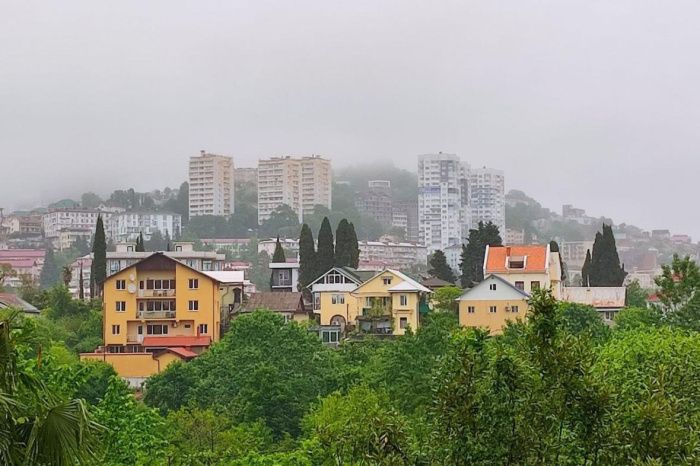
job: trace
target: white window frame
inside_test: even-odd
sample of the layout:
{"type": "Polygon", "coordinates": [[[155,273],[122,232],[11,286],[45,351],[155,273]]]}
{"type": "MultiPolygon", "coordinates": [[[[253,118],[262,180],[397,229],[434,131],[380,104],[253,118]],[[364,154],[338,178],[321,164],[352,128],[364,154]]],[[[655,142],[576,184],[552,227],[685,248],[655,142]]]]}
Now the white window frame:
{"type": "Polygon", "coordinates": [[[188,280],[188,287],[190,290],[199,289],[199,279],[197,278],[191,278],[189,279],[188,280]]]}
{"type": "Polygon", "coordinates": [[[408,295],[404,294],[400,294],[402,295],[399,295],[400,301],[400,306],[404,307],[407,306],[408,306],[408,295]]]}
{"type": "Polygon", "coordinates": [[[115,286],[117,290],[126,290],[126,280],[122,279],[118,279],[120,280],[116,280],[115,286]]]}
{"type": "Polygon", "coordinates": [[[199,301],[197,300],[189,300],[188,303],[188,310],[194,312],[199,310],[199,301]]]}
{"type": "Polygon", "coordinates": [[[115,304],[115,312],[126,312],[126,301],[116,301],[115,304]]]}
{"type": "Polygon", "coordinates": [[[467,313],[472,314],[476,313],[475,312],[475,306],[467,306],[467,313]]]}

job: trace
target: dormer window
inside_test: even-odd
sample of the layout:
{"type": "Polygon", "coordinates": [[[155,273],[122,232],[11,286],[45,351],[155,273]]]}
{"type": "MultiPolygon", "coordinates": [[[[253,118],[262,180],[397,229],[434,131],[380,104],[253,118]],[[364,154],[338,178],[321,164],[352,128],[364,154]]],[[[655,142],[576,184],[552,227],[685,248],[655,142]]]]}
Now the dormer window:
{"type": "Polygon", "coordinates": [[[391,285],[392,279],[391,277],[383,277],[382,279],[385,286],[391,285]]]}
{"type": "Polygon", "coordinates": [[[510,256],[508,259],[508,268],[511,269],[523,269],[525,268],[526,260],[526,256],[510,256]]]}
{"type": "Polygon", "coordinates": [[[489,285],[489,289],[493,291],[494,291],[498,288],[497,287],[496,283],[493,283],[489,285]]]}

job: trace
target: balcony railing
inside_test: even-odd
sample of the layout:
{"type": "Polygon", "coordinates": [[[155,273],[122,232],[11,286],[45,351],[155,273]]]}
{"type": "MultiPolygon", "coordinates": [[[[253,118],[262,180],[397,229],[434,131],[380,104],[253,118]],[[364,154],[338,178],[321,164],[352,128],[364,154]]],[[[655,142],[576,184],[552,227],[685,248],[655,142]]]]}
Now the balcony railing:
{"type": "Polygon", "coordinates": [[[172,289],[162,290],[158,290],[138,289],[138,297],[174,297],[177,291],[172,289]]]}
{"type": "Polygon", "coordinates": [[[272,286],[273,287],[291,287],[292,285],[292,280],[290,279],[282,279],[278,280],[274,280],[272,286]]]}
{"type": "Polygon", "coordinates": [[[172,310],[164,311],[140,311],[140,309],[137,313],[137,318],[142,319],[170,319],[176,317],[176,311],[172,310]]]}

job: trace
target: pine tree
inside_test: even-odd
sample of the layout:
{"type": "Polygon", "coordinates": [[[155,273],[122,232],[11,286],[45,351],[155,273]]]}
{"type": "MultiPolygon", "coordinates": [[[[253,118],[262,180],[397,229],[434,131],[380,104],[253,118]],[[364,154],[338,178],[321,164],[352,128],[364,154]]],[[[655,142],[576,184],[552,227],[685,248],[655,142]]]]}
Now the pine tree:
{"type": "Polygon", "coordinates": [[[357,236],[355,228],[353,223],[349,223],[348,233],[350,248],[350,257],[349,266],[356,269],[359,265],[360,250],[357,236]]]}
{"type": "Polygon", "coordinates": [[[581,286],[587,287],[590,286],[590,276],[591,260],[592,262],[591,255],[591,249],[587,249],[586,255],[584,263],[582,267],[581,274],[581,286]]]}
{"type": "Polygon", "coordinates": [[[483,270],[483,265],[486,246],[502,246],[502,240],[497,226],[490,222],[487,223],[479,222],[477,229],[470,229],[469,235],[466,246],[463,243],[462,248],[460,267],[461,273],[460,281],[462,288],[470,288],[475,284],[480,282],[484,279],[483,270]]]}
{"type": "Polygon", "coordinates": [[[140,232],[138,238],[137,236],[135,252],[145,252],[145,245],[144,241],[143,234],[144,233],[140,232]]]}
{"type": "Polygon", "coordinates": [[[318,243],[316,263],[317,267],[316,272],[316,278],[330,270],[335,265],[335,257],[333,233],[328,217],[324,217],[318,235],[318,243]]]}
{"type": "Polygon", "coordinates": [[[53,248],[49,245],[46,250],[45,254],[44,263],[40,275],[39,281],[42,288],[49,288],[55,285],[59,280],[60,271],[56,262],[53,248]]]}
{"type": "Polygon", "coordinates": [[[350,229],[350,225],[346,219],[342,219],[339,223],[336,230],[335,247],[335,265],[339,267],[350,266],[352,259],[352,254],[353,254],[351,242],[352,241],[350,229]]]}
{"type": "Polygon", "coordinates": [[[273,256],[271,262],[274,263],[285,263],[286,261],[284,250],[280,242],[280,239],[278,235],[276,242],[276,244],[273,256]]]}
{"type": "Polygon", "coordinates": [[[301,229],[299,243],[299,259],[300,263],[299,280],[300,285],[303,289],[310,284],[316,277],[316,272],[317,268],[316,261],[316,253],[313,235],[312,231],[307,224],[304,224],[301,229]]]}
{"type": "Polygon", "coordinates": [[[93,257],[91,268],[91,288],[90,286],[91,297],[101,296],[101,288],[103,283],[107,277],[106,252],[107,248],[103,221],[101,215],[99,215],[97,220],[92,249],[93,257]]]}
{"type": "Polygon", "coordinates": [[[429,263],[430,267],[428,274],[436,278],[446,281],[450,283],[454,283],[456,279],[455,274],[447,263],[445,253],[441,250],[436,250],[431,257],[429,263]]]}
{"type": "Polygon", "coordinates": [[[627,274],[624,269],[620,264],[619,256],[617,250],[612,226],[603,224],[601,232],[596,233],[595,239],[591,256],[591,262],[589,275],[591,286],[598,287],[618,287],[622,285],[627,274]]]}

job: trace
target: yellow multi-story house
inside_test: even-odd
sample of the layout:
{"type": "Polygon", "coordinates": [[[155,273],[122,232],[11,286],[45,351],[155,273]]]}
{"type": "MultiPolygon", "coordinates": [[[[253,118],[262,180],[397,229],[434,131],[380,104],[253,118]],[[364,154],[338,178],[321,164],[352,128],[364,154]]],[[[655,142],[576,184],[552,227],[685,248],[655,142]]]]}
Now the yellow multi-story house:
{"type": "Polygon", "coordinates": [[[220,338],[221,311],[219,282],[210,276],[161,253],[154,254],[108,277],[103,284],[104,345],[92,353],[83,353],[80,358],[102,360],[113,365],[118,374],[134,385],[138,385],[149,376],[164,370],[172,361],[192,359],[220,338]]]}
{"type": "Polygon", "coordinates": [[[340,268],[336,267],[320,277],[311,285],[314,302],[314,311],[319,317],[320,325],[335,325],[344,329],[347,324],[363,332],[393,335],[403,335],[407,328],[418,329],[419,319],[421,305],[425,306],[425,297],[430,290],[401,272],[393,269],[386,269],[378,273],[359,272],[345,267],[340,268]]]}
{"type": "Polygon", "coordinates": [[[489,275],[480,283],[464,292],[457,300],[459,304],[459,322],[461,326],[485,328],[492,333],[501,333],[503,328],[508,322],[526,318],[529,308],[528,302],[529,296],[526,292],[512,284],[502,277],[495,275],[489,275]]]}

